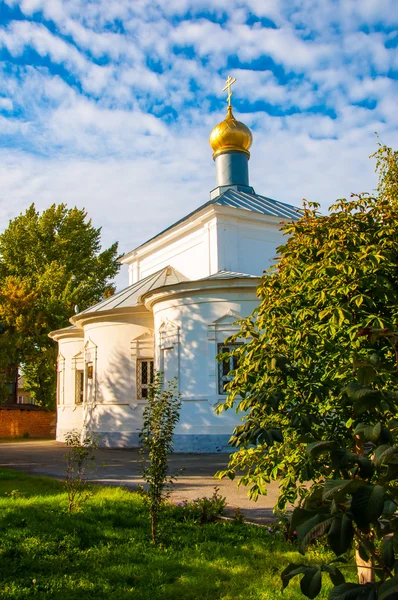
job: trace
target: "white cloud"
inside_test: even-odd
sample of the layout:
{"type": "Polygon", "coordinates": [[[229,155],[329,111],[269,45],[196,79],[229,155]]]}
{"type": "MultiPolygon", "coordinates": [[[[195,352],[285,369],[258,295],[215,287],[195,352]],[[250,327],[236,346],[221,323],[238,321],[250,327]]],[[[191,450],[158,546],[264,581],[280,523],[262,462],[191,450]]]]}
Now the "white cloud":
{"type": "Polygon", "coordinates": [[[10,6],[18,6],[28,18],[0,26],[0,43],[14,59],[0,69],[0,137],[3,148],[0,155],[0,218],[9,219],[35,200],[41,209],[55,200],[86,207],[97,225],[103,225],[105,245],[118,238],[125,252],[207,200],[215,181],[208,136],[213,126],[226,115],[221,93],[227,70],[239,80],[234,90],[235,116],[253,128],[254,140],[250,164],[251,180],[257,192],[298,205],[302,196],[321,201],[324,209],[338,196],[374,188],[375,178],[367,156],[376,149],[375,130],[386,144],[393,144],[398,128],[396,105],[397,83],[389,74],[397,65],[397,49],[389,48],[396,19],[393,0],[338,0],[170,0],[98,1],[72,0],[6,0],[10,6]],[[276,24],[276,28],[262,26],[269,19],[276,24]],[[38,65],[32,50],[45,60],[38,65]],[[247,24],[248,17],[258,17],[254,25],[247,24]]]}
{"type": "Polygon", "coordinates": [[[0,110],[11,111],[12,111],[13,107],[13,103],[11,99],[9,98],[4,97],[0,97],[0,110]]]}

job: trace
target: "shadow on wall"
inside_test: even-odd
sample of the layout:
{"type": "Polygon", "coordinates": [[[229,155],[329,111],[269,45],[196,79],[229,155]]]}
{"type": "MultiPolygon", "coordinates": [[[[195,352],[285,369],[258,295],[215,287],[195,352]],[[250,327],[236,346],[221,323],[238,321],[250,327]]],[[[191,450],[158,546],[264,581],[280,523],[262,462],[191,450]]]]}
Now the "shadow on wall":
{"type": "MultiPolygon", "coordinates": [[[[186,448],[186,438],[190,440],[194,452],[201,450],[203,440],[195,440],[194,436],[223,436],[216,442],[220,446],[224,446],[239,420],[233,410],[218,416],[214,413],[213,403],[218,400],[215,386],[217,382],[217,342],[223,342],[223,338],[209,343],[207,327],[231,309],[239,313],[241,309],[241,302],[235,302],[218,296],[215,290],[212,295],[206,298],[207,302],[198,304],[198,298],[185,298],[185,304],[169,311],[171,324],[174,317],[177,325],[184,323],[179,332],[179,343],[173,361],[179,356],[180,364],[179,374],[180,388],[183,398],[191,401],[183,403],[181,420],[177,427],[177,432],[181,438],[181,446],[177,445],[178,449],[186,448]]],[[[142,426],[142,416],[145,403],[137,401],[135,364],[129,349],[115,349],[111,353],[106,364],[102,365],[100,360],[96,376],[96,400],[85,403],[84,423],[86,431],[99,432],[103,445],[116,446],[138,446],[138,433],[142,426]]],[[[170,376],[177,375],[176,369],[170,376]]],[[[165,378],[168,374],[166,369],[165,378]]]]}
{"type": "Polygon", "coordinates": [[[134,365],[130,355],[120,351],[113,351],[106,366],[106,370],[98,372],[96,376],[96,401],[94,401],[94,393],[91,401],[86,402],[84,408],[84,431],[99,434],[101,446],[138,446],[138,433],[142,424],[142,415],[144,404],[137,404],[134,365]]]}
{"type": "MultiPolygon", "coordinates": [[[[211,297],[207,297],[207,303],[198,303],[198,299],[193,297],[186,297],[184,305],[179,305],[175,312],[179,314],[175,324],[183,323],[179,333],[180,388],[183,398],[187,399],[201,397],[207,397],[213,405],[218,395],[218,362],[216,358],[218,351],[218,344],[222,344],[233,332],[238,331],[238,327],[233,328],[229,322],[222,328],[214,330],[215,340],[209,340],[209,326],[228,314],[231,309],[238,314],[243,313],[242,305],[248,304],[247,308],[251,312],[255,303],[255,299],[244,298],[240,301],[226,300],[224,296],[219,297],[215,290],[211,297]],[[202,309],[208,304],[205,311],[202,309]]],[[[235,317],[231,316],[231,322],[237,321],[235,317]]],[[[208,414],[208,410],[204,408],[203,415],[208,414]]]]}

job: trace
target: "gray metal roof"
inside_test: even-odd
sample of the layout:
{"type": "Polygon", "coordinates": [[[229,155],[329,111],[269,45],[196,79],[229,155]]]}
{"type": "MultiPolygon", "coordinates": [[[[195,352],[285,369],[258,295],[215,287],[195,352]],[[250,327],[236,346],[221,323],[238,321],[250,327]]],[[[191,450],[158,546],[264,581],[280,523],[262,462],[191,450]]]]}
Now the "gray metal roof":
{"type": "Polygon", "coordinates": [[[250,193],[230,189],[212,201],[213,204],[246,210],[266,215],[274,216],[283,219],[291,219],[296,220],[300,217],[298,213],[299,209],[293,206],[265,197],[254,193],[250,193]]]}
{"type": "Polygon", "coordinates": [[[232,189],[228,189],[221,195],[205,203],[184,217],[160,232],[123,256],[127,256],[132,252],[144,246],[207,207],[213,205],[225,206],[276,217],[282,220],[299,220],[301,209],[255,193],[250,193],[239,190],[232,189]]]}
{"type": "Polygon", "coordinates": [[[139,298],[145,293],[157,288],[178,283],[189,280],[177,270],[169,266],[160,270],[133,284],[110,297],[103,300],[97,304],[86,309],[75,316],[78,317],[87,313],[106,311],[118,308],[129,308],[139,305],[139,298]]]}
{"type": "Polygon", "coordinates": [[[258,276],[250,274],[236,272],[225,270],[221,270],[211,275],[200,279],[203,281],[207,280],[228,279],[242,278],[251,279],[251,278],[256,279],[260,278],[262,276],[258,276]]]}

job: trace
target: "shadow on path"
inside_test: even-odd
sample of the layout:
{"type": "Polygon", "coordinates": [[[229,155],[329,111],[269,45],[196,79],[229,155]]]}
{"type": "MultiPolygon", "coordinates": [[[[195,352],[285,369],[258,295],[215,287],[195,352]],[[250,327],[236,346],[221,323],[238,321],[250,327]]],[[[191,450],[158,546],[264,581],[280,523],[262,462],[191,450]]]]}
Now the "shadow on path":
{"type": "MultiPolygon", "coordinates": [[[[248,520],[260,523],[269,522],[272,518],[272,509],[278,496],[278,486],[276,482],[269,486],[268,495],[260,497],[257,502],[250,501],[247,496],[247,488],[237,486],[238,478],[233,481],[227,479],[219,480],[214,477],[215,472],[226,467],[228,460],[228,454],[176,454],[170,457],[169,465],[171,474],[181,473],[173,486],[171,501],[176,502],[194,499],[198,497],[211,496],[215,486],[220,488],[220,494],[226,497],[228,509],[232,512],[235,508],[239,508],[248,520]]],[[[23,442],[0,443],[0,466],[19,470],[32,474],[48,475],[62,480],[65,475],[65,464],[64,455],[66,451],[66,445],[52,441],[30,441],[23,442]]],[[[97,483],[109,485],[120,485],[134,490],[141,482],[139,449],[109,449],[101,448],[96,452],[97,468],[90,480],[97,483]]]]}

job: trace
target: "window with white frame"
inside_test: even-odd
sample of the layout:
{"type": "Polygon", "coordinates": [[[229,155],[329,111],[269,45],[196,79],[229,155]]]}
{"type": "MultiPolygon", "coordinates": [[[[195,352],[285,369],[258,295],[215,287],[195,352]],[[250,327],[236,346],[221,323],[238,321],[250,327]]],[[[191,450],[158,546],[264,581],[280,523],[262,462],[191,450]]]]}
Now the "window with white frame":
{"type": "Polygon", "coordinates": [[[75,404],[79,404],[83,403],[84,391],[84,371],[79,369],[76,369],[75,374],[75,404]]]}
{"type": "MultiPolygon", "coordinates": [[[[238,356],[227,356],[224,360],[220,360],[218,364],[218,395],[226,395],[227,393],[226,389],[227,384],[231,381],[232,377],[230,374],[230,372],[236,369],[238,365],[238,356]]],[[[217,344],[218,354],[231,353],[235,349],[243,344],[217,344]]]]}
{"type": "Polygon", "coordinates": [[[144,399],[148,398],[149,392],[149,387],[152,382],[153,384],[154,376],[154,363],[153,359],[137,359],[137,374],[136,379],[137,395],[137,399],[144,399]]]}

